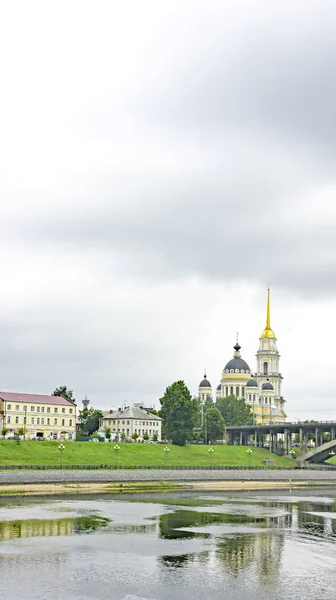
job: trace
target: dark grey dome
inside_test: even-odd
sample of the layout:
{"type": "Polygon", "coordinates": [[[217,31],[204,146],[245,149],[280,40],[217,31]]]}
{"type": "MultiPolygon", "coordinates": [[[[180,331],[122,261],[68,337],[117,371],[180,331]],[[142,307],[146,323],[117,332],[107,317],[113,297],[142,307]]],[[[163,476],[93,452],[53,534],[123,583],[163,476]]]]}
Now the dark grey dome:
{"type": "Polygon", "coordinates": [[[217,390],[221,390],[221,385],[220,383],[217,387],[217,390]]]}
{"type": "Polygon", "coordinates": [[[224,370],[224,371],[233,369],[235,372],[236,368],[240,373],[243,369],[244,372],[250,372],[250,368],[248,364],[241,358],[233,358],[225,365],[224,370]]]}
{"type": "Polygon", "coordinates": [[[246,387],[258,387],[257,381],[252,378],[246,383],[246,387]]]}
{"type": "Polygon", "coordinates": [[[206,388],[204,387],[211,388],[211,384],[210,383],[207,379],[203,379],[199,385],[200,388],[206,388]]]}
{"type": "Polygon", "coordinates": [[[262,390],[269,390],[273,391],[274,389],[273,385],[269,382],[265,382],[262,386],[262,390]]]}

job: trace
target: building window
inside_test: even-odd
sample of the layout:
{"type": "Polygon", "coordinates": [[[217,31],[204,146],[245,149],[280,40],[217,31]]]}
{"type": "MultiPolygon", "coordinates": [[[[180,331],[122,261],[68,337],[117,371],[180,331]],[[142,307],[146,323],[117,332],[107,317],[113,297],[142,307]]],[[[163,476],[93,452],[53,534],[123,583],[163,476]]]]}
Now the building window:
{"type": "Polygon", "coordinates": [[[57,418],[55,418],[54,421],[54,425],[57,425],[57,418]]]}
{"type": "Polygon", "coordinates": [[[24,425],[26,425],[27,421],[26,415],[23,420],[24,425]]]}
{"type": "Polygon", "coordinates": [[[263,372],[264,376],[267,376],[268,374],[268,362],[264,362],[263,365],[263,372]]]}
{"type": "Polygon", "coordinates": [[[11,404],[8,404],[7,406],[7,410],[11,410],[11,404]]]}
{"type": "Polygon", "coordinates": [[[65,426],[65,419],[62,419],[62,426],[65,426]]]}
{"type": "Polygon", "coordinates": [[[65,413],[65,408],[62,408],[62,413],[65,413]]]}
{"type": "Polygon", "coordinates": [[[11,417],[9,416],[7,416],[7,423],[10,423],[11,421],[11,417]]]}
{"type": "Polygon", "coordinates": [[[18,424],[19,422],[19,418],[17,415],[15,418],[15,423],[18,424]]]}
{"type": "Polygon", "coordinates": [[[69,422],[69,426],[72,426],[72,419],[70,419],[69,422]]]}
{"type": "Polygon", "coordinates": [[[37,406],[37,412],[40,412],[40,406],[37,406]]]}
{"type": "Polygon", "coordinates": [[[33,406],[31,406],[31,412],[34,412],[35,411],[35,407],[33,406]]]}
{"type": "Polygon", "coordinates": [[[37,425],[41,424],[40,423],[40,418],[37,418],[37,425]]]}
{"type": "Polygon", "coordinates": [[[69,410],[70,415],[71,414],[73,413],[73,409],[71,407],[69,410]]]}
{"type": "Polygon", "coordinates": [[[19,411],[20,408],[19,405],[16,405],[15,408],[16,411],[19,411]]]}
{"type": "Polygon", "coordinates": [[[236,398],[239,398],[239,386],[236,386],[236,398]]]}
{"type": "Polygon", "coordinates": [[[54,413],[58,413],[58,408],[54,408],[54,413]]]}
{"type": "Polygon", "coordinates": [[[50,425],[50,418],[47,418],[47,425],[50,425]]]}
{"type": "Polygon", "coordinates": [[[34,417],[31,418],[31,423],[34,424],[34,417]]]}
{"type": "Polygon", "coordinates": [[[50,409],[51,411],[50,407],[47,407],[47,413],[50,413],[50,409]]]}
{"type": "Polygon", "coordinates": [[[41,418],[41,424],[44,425],[44,418],[41,418]]]}
{"type": "Polygon", "coordinates": [[[42,406],[41,408],[41,412],[45,412],[45,407],[42,406]]]}
{"type": "Polygon", "coordinates": [[[234,395],[233,386],[231,386],[230,389],[230,395],[234,395]]]}

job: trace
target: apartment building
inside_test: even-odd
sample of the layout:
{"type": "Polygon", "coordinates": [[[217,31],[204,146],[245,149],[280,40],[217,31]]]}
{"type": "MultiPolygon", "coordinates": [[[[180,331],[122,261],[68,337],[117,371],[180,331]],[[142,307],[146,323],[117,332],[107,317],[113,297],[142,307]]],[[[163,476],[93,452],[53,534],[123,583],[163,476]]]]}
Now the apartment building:
{"type": "Polygon", "coordinates": [[[18,393],[4,392],[0,392],[0,431],[4,428],[8,429],[7,438],[19,433],[19,429],[23,429],[25,439],[66,440],[75,440],[76,434],[76,405],[64,397],[48,395],[18,393]]]}

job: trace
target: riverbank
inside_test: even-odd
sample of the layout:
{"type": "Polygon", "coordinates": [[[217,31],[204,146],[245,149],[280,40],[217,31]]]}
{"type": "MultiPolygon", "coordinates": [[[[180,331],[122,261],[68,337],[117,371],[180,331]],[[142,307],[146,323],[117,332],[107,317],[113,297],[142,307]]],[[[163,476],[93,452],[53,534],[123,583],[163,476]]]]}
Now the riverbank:
{"type": "Polygon", "coordinates": [[[137,484],[117,483],[113,484],[105,483],[67,484],[38,484],[4,485],[0,487],[0,497],[31,496],[42,496],[96,494],[128,494],[159,493],[180,491],[254,491],[284,489],[288,490],[311,487],[336,487],[336,482],[330,481],[289,481],[241,481],[185,482],[180,484],[170,483],[149,483],[137,484]]]}
{"type": "Polygon", "coordinates": [[[160,491],[169,489],[219,490],[246,490],[261,489],[292,488],[297,486],[336,485],[336,471],[302,470],[248,470],[244,471],[238,470],[223,471],[211,470],[193,470],[183,471],[154,469],[156,470],[106,470],[92,471],[88,470],[72,471],[0,471],[0,496],[9,494],[24,495],[98,493],[105,493],[133,491],[160,491]]]}
{"type": "Polygon", "coordinates": [[[12,466],[23,467],[28,466],[59,467],[61,462],[64,466],[99,467],[103,465],[121,465],[125,467],[161,467],[166,464],[178,467],[182,466],[193,467],[210,465],[210,461],[213,466],[248,466],[255,467],[265,465],[265,461],[272,460],[279,467],[289,467],[293,465],[293,460],[285,457],[275,455],[265,449],[252,447],[219,445],[212,446],[213,452],[209,454],[209,446],[203,445],[187,445],[182,447],[178,446],[146,443],[121,443],[117,445],[110,443],[65,442],[61,455],[58,442],[48,442],[0,440],[0,466],[12,466]],[[119,448],[116,452],[113,447],[119,448]],[[168,451],[163,450],[168,447],[168,451]]]}

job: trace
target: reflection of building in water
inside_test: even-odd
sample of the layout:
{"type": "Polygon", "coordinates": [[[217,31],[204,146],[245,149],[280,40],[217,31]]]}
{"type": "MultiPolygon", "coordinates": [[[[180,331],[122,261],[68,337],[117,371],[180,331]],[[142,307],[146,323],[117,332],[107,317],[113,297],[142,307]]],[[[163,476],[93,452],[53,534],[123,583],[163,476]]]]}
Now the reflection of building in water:
{"type": "Polygon", "coordinates": [[[255,558],[255,533],[249,534],[239,534],[232,536],[225,536],[218,542],[217,549],[217,554],[224,563],[229,572],[234,575],[237,575],[246,570],[251,565],[255,558]]]}
{"type": "Polygon", "coordinates": [[[89,515],[80,517],[49,520],[20,520],[0,522],[0,540],[8,540],[13,538],[34,537],[67,536],[78,533],[89,533],[106,526],[109,522],[109,519],[96,515],[89,515]]]}
{"type": "Polygon", "coordinates": [[[36,537],[65,536],[73,534],[73,519],[60,519],[58,520],[20,520],[4,522],[0,522],[0,540],[3,541],[15,538],[36,537]]]}
{"type": "Polygon", "coordinates": [[[236,576],[254,565],[263,583],[269,581],[273,583],[278,579],[282,553],[284,542],[284,538],[283,534],[265,530],[265,532],[256,533],[251,530],[251,534],[238,534],[234,536],[226,536],[219,540],[216,553],[223,562],[230,573],[236,576]]]}
{"type": "Polygon", "coordinates": [[[255,548],[256,554],[256,562],[257,570],[263,583],[271,583],[273,584],[278,580],[281,562],[281,557],[284,545],[284,533],[265,532],[256,536],[256,544],[255,548]]]}

